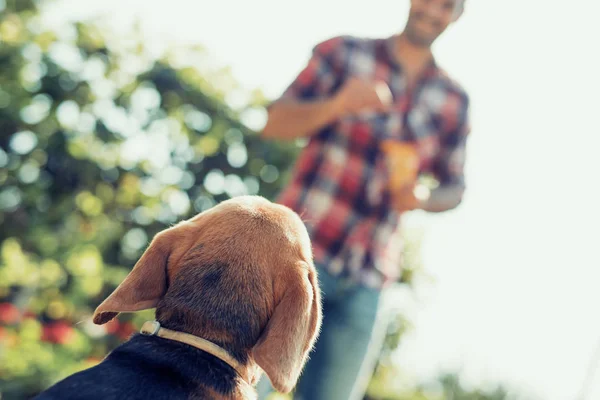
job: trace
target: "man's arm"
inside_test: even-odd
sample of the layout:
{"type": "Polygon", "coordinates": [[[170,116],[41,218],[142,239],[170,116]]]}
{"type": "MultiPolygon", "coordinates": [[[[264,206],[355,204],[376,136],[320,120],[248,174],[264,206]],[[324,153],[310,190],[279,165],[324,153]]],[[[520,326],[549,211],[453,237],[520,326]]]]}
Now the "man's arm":
{"type": "Polygon", "coordinates": [[[441,148],[434,165],[433,172],[440,184],[437,188],[432,190],[428,199],[422,202],[419,208],[431,212],[443,212],[457,207],[462,201],[463,195],[465,191],[464,176],[464,170],[466,158],[466,150],[467,140],[470,134],[471,129],[469,119],[469,101],[466,93],[461,99],[462,106],[458,111],[456,120],[458,121],[456,128],[442,136],[441,141],[441,148]]]}
{"type": "Polygon", "coordinates": [[[393,196],[393,207],[399,212],[404,212],[419,209],[429,212],[438,213],[450,210],[456,208],[461,202],[466,187],[462,184],[457,183],[455,184],[448,184],[442,185],[430,191],[421,185],[413,186],[409,186],[393,196]]]}
{"type": "Polygon", "coordinates": [[[441,137],[441,147],[433,164],[432,173],[439,183],[438,187],[430,191],[420,186],[407,188],[397,195],[393,203],[394,208],[400,212],[419,209],[434,213],[443,212],[456,208],[461,202],[465,191],[464,176],[464,171],[467,139],[470,133],[470,125],[468,115],[468,98],[464,97],[463,106],[460,110],[457,127],[441,137]]]}
{"type": "Polygon", "coordinates": [[[354,77],[346,77],[346,45],[344,37],[336,37],[317,44],[313,49],[312,55],[306,66],[288,87],[279,100],[275,101],[268,109],[268,120],[262,131],[262,135],[267,138],[286,139],[292,139],[314,135],[326,126],[349,114],[354,114],[367,110],[385,110],[384,103],[388,106],[391,100],[385,97],[381,98],[377,83],[364,81],[354,77]]]}
{"type": "Polygon", "coordinates": [[[313,135],[325,126],[345,115],[351,115],[370,110],[385,111],[389,106],[391,99],[379,96],[378,87],[381,83],[366,81],[353,77],[348,79],[336,93],[331,96],[320,100],[306,101],[285,98],[273,103],[269,109],[267,122],[261,134],[265,137],[284,139],[291,139],[313,135]]]}
{"type": "Polygon", "coordinates": [[[311,136],[316,133],[322,128],[336,120],[341,116],[341,110],[340,103],[335,96],[326,99],[311,101],[283,100],[273,103],[269,109],[267,122],[262,131],[262,136],[267,138],[290,139],[311,136]]]}
{"type": "Polygon", "coordinates": [[[340,36],[318,44],[313,48],[312,55],[307,64],[297,77],[288,87],[281,97],[268,107],[267,122],[261,133],[264,138],[287,139],[292,139],[314,135],[326,126],[340,117],[341,110],[337,95],[332,93],[340,77],[340,72],[344,70],[338,63],[338,53],[343,51],[344,41],[340,36]]]}

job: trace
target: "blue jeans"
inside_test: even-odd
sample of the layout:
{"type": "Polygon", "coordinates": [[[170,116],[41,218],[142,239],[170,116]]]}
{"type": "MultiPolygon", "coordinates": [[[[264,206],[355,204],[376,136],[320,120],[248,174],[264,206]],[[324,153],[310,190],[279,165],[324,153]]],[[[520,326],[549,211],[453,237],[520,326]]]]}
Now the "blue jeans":
{"type": "MultiPolygon", "coordinates": [[[[376,363],[385,335],[385,324],[376,324],[381,291],[356,285],[350,285],[330,275],[320,267],[318,270],[323,299],[323,324],[319,338],[296,387],[294,398],[300,400],[357,400],[362,399],[376,363]]],[[[257,387],[260,400],[266,399],[269,393],[274,391],[264,374],[257,387]]]]}

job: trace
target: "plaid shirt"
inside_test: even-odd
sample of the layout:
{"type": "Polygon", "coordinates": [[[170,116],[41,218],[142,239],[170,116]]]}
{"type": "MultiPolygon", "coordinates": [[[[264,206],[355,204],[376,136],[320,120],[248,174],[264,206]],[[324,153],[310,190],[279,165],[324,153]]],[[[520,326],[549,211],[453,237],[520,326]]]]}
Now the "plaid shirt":
{"type": "Polygon", "coordinates": [[[312,100],[332,95],[348,77],[355,76],[370,80],[382,80],[388,84],[393,96],[393,111],[388,113],[375,113],[344,117],[312,136],[296,162],[291,181],[276,201],[291,208],[300,214],[305,222],[313,243],[315,263],[325,268],[333,275],[374,288],[381,288],[398,279],[400,272],[402,242],[398,230],[400,216],[390,205],[390,194],[387,188],[388,173],[380,146],[381,140],[388,139],[414,143],[418,151],[420,160],[420,173],[431,173],[442,184],[464,184],[463,173],[466,140],[470,129],[467,115],[468,99],[465,91],[432,62],[414,89],[409,94],[401,67],[392,55],[393,38],[383,39],[362,39],[351,37],[335,37],[317,45],[308,64],[281,97],[301,100],[312,100]]]}

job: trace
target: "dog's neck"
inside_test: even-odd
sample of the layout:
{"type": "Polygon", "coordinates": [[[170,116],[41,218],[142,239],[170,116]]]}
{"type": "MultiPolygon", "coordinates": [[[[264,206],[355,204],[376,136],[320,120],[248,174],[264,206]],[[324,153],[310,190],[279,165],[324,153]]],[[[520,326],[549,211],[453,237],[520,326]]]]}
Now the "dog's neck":
{"type": "Polygon", "coordinates": [[[161,325],[167,329],[192,335],[211,342],[225,350],[231,357],[239,363],[244,371],[244,376],[248,377],[248,381],[252,386],[260,379],[261,370],[253,360],[251,354],[251,348],[255,341],[251,343],[246,343],[248,338],[242,337],[249,332],[243,332],[238,335],[233,335],[225,333],[220,329],[206,322],[206,317],[197,312],[193,309],[187,308],[183,309],[181,304],[173,304],[164,299],[159,302],[156,311],[156,319],[161,325]]]}
{"type": "Polygon", "coordinates": [[[207,340],[187,333],[174,331],[162,327],[157,320],[144,323],[141,329],[140,333],[147,336],[156,336],[186,344],[197,348],[218,358],[233,368],[244,381],[252,386],[254,377],[249,368],[242,364],[231,355],[224,349],[214,343],[207,340]]]}

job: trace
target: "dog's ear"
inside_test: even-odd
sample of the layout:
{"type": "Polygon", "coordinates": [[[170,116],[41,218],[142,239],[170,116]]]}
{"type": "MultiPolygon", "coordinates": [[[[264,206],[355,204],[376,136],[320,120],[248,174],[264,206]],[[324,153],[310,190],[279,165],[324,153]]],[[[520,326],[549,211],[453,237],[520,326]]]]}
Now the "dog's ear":
{"type": "Polygon", "coordinates": [[[315,342],[321,327],[321,308],[320,293],[315,269],[312,265],[308,268],[303,261],[301,266],[295,266],[290,269],[294,273],[287,273],[275,283],[283,286],[283,295],[276,307],[264,331],[253,349],[253,358],[268,376],[274,388],[283,393],[288,393],[293,389],[306,362],[308,354],[315,342]]]}
{"type": "Polygon", "coordinates": [[[156,235],[149,246],[128,275],[112,294],[101,303],[94,312],[93,321],[97,324],[105,324],[117,316],[119,312],[132,312],[155,307],[166,291],[167,285],[167,263],[170,251],[169,231],[167,230],[156,235]]]}

